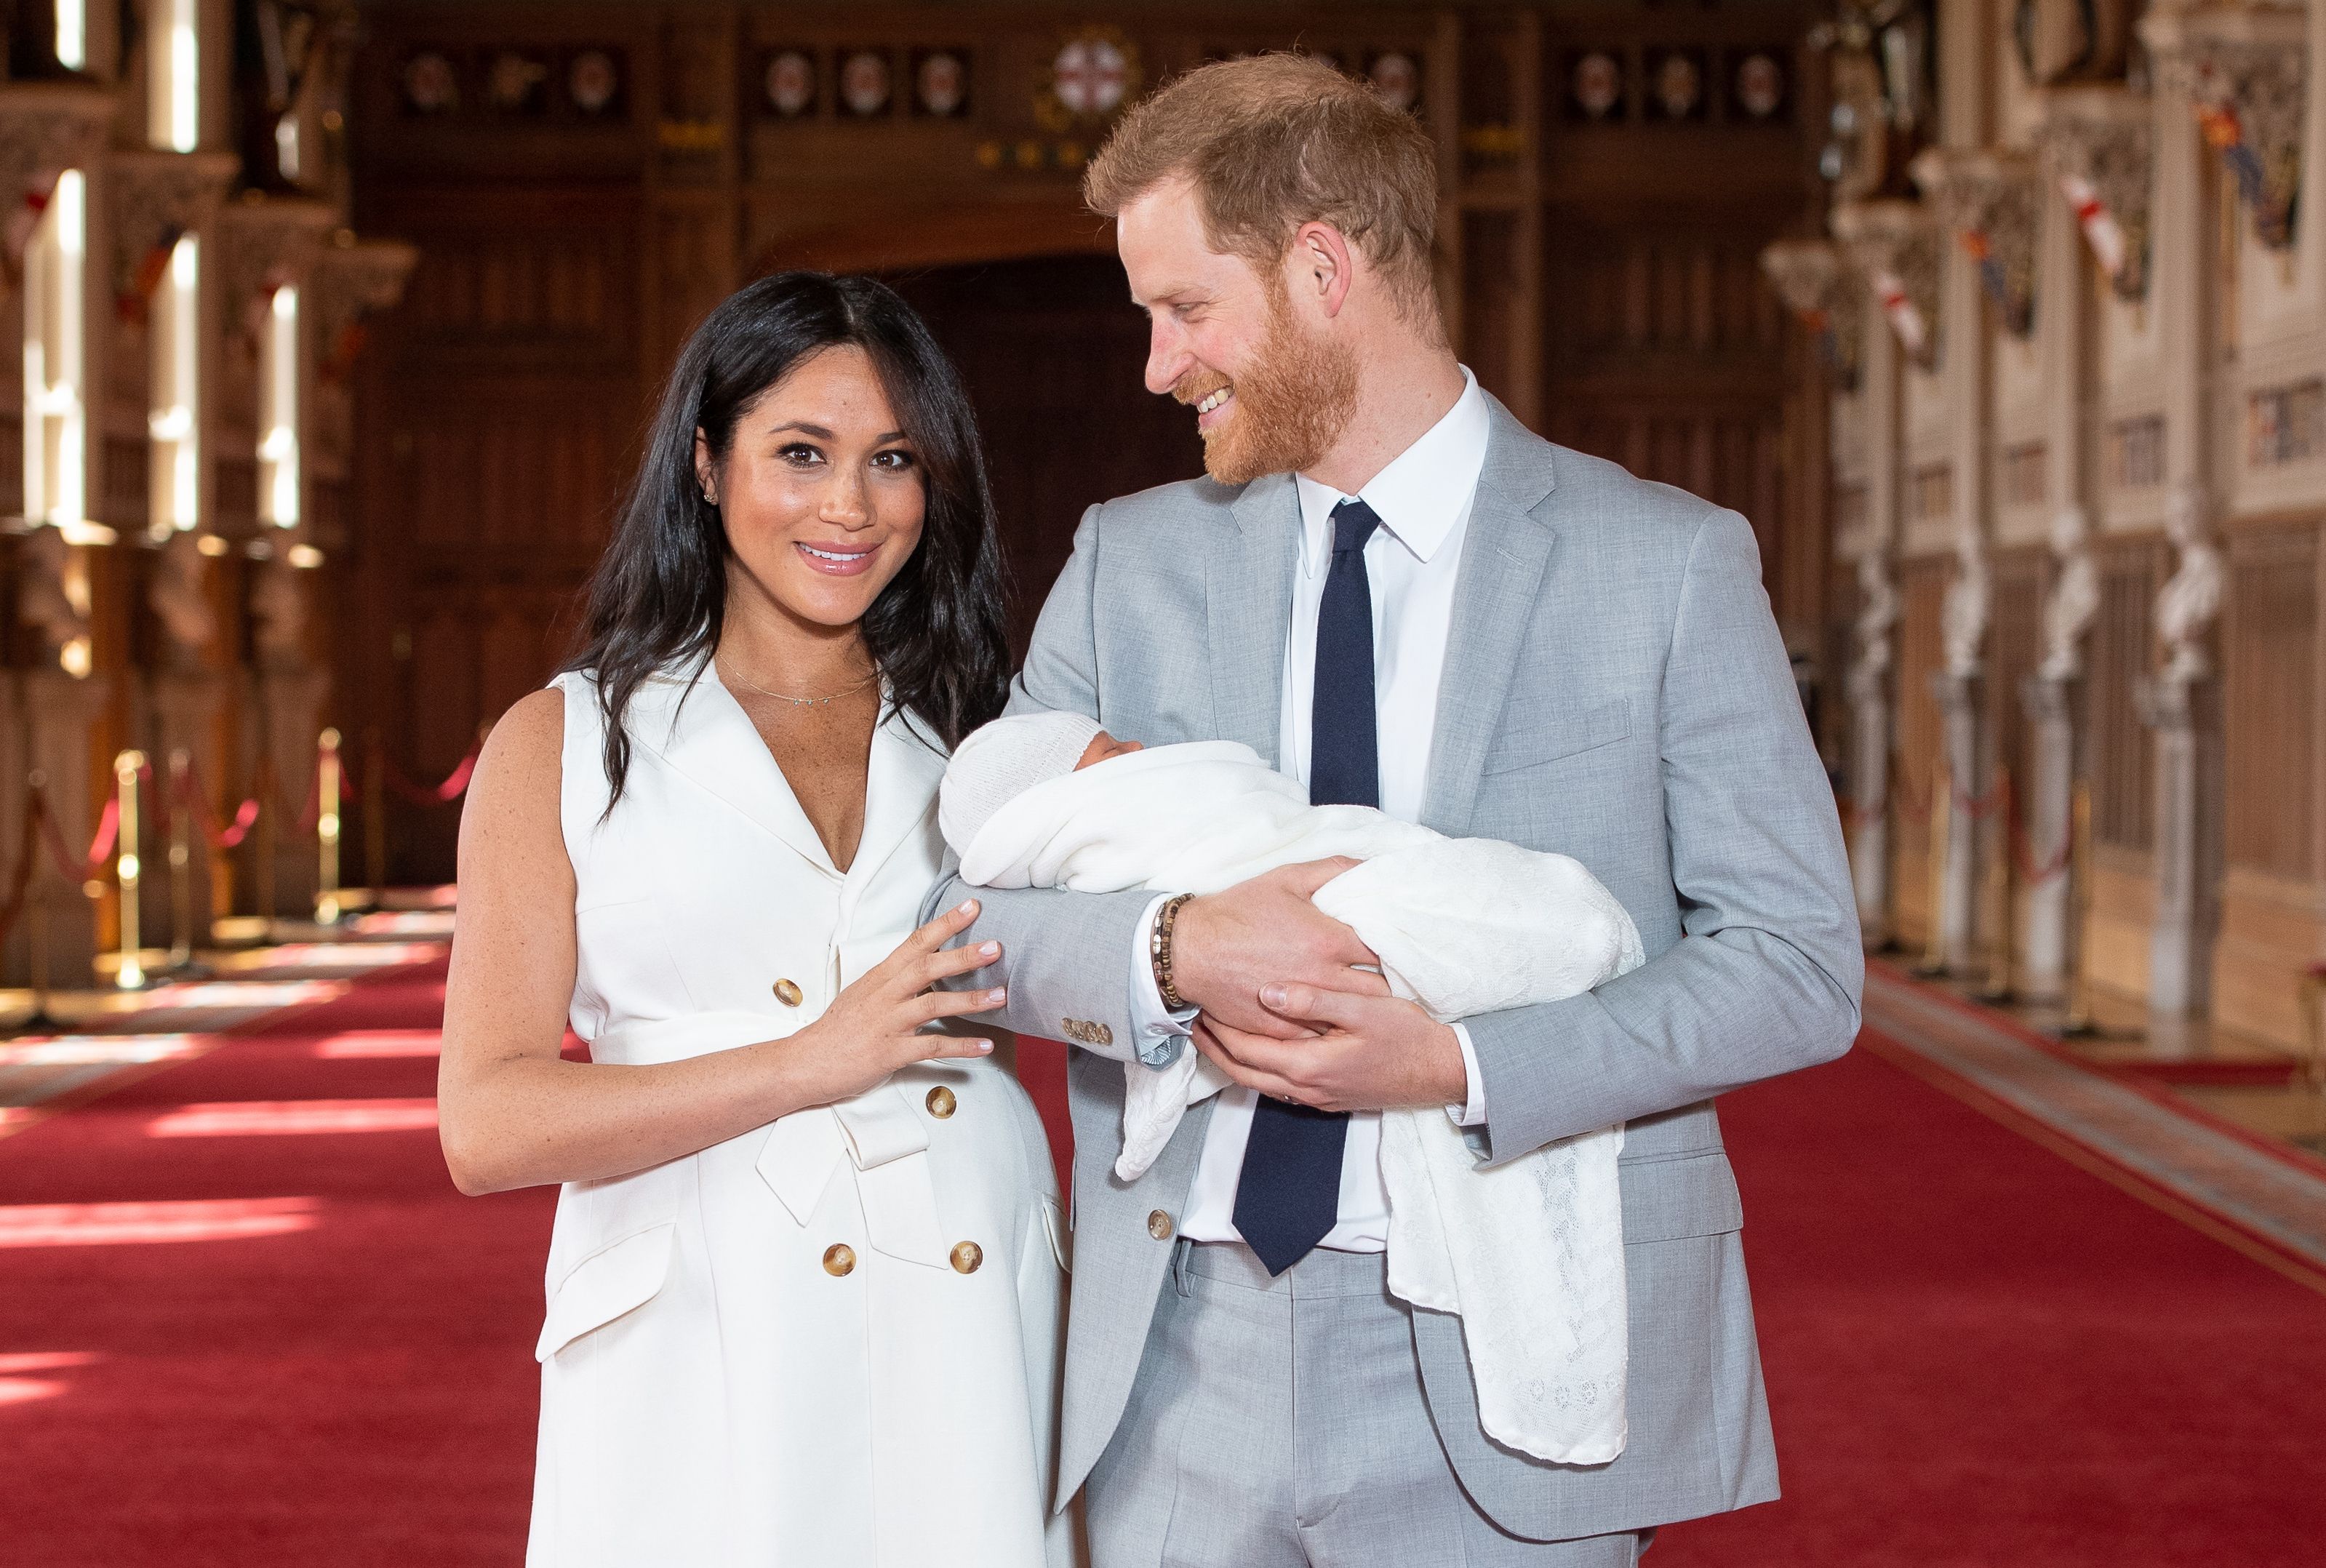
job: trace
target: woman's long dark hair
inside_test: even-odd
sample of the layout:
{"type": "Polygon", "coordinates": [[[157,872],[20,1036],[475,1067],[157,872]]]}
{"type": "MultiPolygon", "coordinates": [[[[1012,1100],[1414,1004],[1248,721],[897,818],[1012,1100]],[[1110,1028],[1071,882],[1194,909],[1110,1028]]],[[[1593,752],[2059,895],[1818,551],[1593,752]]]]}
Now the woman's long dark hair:
{"type": "Polygon", "coordinates": [[[715,462],[725,462],[739,420],[758,397],[817,351],[849,345],[866,352],[917,456],[926,499],[923,534],[912,555],[864,615],[861,633],[897,708],[907,711],[950,747],[1002,710],[1009,674],[1003,567],[973,412],[959,376],[918,316],[890,289],[872,279],[794,271],[760,279],[727,298],[691,335],[665,386],[639,470],[589,587],[581,645],[564,668],[595,673],[605,731],[603,760],[612,802],[620,800],[632,752],[623,718],[638,686],[657,670],[674,666],[699,672],[722,635],[729,548],[721,515],[699,487],[693,448],[700,429],[715,462]]]}

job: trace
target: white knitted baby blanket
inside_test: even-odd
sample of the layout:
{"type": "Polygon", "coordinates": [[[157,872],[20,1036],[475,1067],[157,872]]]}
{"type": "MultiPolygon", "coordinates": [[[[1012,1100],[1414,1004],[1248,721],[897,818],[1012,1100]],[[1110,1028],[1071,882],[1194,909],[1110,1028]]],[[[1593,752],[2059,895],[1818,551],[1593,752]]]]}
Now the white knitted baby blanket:
{"type": "MultiPolygon", "coordinates": [[[[974,886],[1212,893],[1282,865],[1345,855],[1365,861],[1317,891],[1317,908],[1351,926],[1377,955],[1392,987],[1442,1022],[1576,996],[1642,962],[1641,940],[1624,908],[1578,861],[1489,840],[1454,840],[1365,807],[1308,805],[1300,784],[1269,768],[1248,746],[1219,741],[1157,747],[1035,784],[999,809],[958,852],[963,878],[974,886]]],[[[1389,1287],[1414,1307],[1461,1315],[1484,1430],[1504,1444],[1548,1461],[1591,1465],[1614,1460],[1625,1443],[1626,1297],[1617,1164],[1622,1127],[1577,1135],[1489,1171],[1442,1109],[1385,1112],[1380,1158],[1390,1205],[1389,1287]]],[[[1133,1180],[1153,1164],[1188,1107],[1228,1084],[1192,1047],[1161,1069],[1127,1062],[1124,1140],[1116,1174],[1133,1180]]]]}

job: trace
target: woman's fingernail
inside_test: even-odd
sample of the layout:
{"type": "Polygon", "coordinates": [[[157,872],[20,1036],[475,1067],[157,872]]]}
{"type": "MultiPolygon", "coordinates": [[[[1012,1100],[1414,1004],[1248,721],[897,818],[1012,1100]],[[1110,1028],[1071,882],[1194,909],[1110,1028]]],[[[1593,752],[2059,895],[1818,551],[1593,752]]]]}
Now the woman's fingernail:
{"type": "Polygon", "coordinates": [[[1262,988],[1260,994],[1263,1003],[1271,1007],[1279,1007],[1284,1005],[1287,996],[1286,988],[1280,985],[1270,985],[1262,988]]]}
{"type": "Polygon", "coordinates": [[[989,1001],[994,1005],[1000,1005],[1006,1001],[1007,996],[1006,988],[995,988],[987,993],[989,1001]]]}
{"type": "Polygon", "coordinates": [[[992,1049],[992,1043],[989,1040],[981,1039],[973,1042],[973,1048],[977,1053],[989,1053],[992,1049]]]}
{"type": "Polygon", "coordinates": [[[1000,951],[1000,945],[998,941],[990,941],[982,944],[978,950],[981,956],[990,959],[999,957],[1000,951]]]}
{"type": "Polygon", "coordinates": [[[955,913],[966,914],[974,913],[977,906],[976,900],[971,898],[957,906],[955,913]]]}

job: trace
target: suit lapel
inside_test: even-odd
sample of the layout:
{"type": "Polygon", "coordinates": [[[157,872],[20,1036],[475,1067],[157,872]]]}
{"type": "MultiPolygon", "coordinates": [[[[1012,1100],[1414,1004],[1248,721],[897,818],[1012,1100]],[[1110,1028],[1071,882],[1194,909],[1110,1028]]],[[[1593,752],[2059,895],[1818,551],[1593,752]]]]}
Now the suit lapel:
{"type": "Polygon", "coordinates": [[[1206,564],[1206,628],[1217,738],[1242,741],[1278,766],[1284,650],[1300,529],[1297,487],[1290,475],[1273,475],[1251,482],[1231,506],[1233,528],[1218,528],[1206,564]]]}
{"type": "Polygon", "coordinates": [[[836,880],[840,875],[767,747],[743,710],[720,681],[714,667],[707,661],[698,680],[667,673],[652,676],[639,687],[631,705],[630,733],[636,743],[656,752],[671,767],[796,852],[814,868],[836,880]]]}
{"type": "Polygon", "coordinates": [[[1480,478],[1457,574],[1447,655],[1440,685],[1423,815],[1425,825],[1458,835],[1467,825],[1495,727],[1519,666],[1519,657],[1558,539],[1543,505],[1554,487],[1548,447],[1489,396],[1492,424],[1486,462],[1480,478]]]}

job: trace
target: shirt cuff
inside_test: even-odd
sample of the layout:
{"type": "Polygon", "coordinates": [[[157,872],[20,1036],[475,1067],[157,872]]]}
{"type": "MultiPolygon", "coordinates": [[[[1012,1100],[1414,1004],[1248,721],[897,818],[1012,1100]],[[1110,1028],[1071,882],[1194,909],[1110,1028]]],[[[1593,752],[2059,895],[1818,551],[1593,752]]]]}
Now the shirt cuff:
{"type": "Polygon", "coordinates": [[[1175,1061],[1184,1047],[1198,1009],[1192,1007],[1174,1011],[1165,1006],[1154,977],[1150,943],[1159,911],[1172,895],[1157,896],[1135,927],[1130,973],[1130,1012],[1134,1032],[1134,1048],[1140,1060],[1151,1068],[1163,1068],[1175,1061]]]}
{"type": "Polygon", "coordinates": [[[1486,1120],[1484,1081],[1473,1041],[1465,1025],[1459,1021],[1449,1025],[1456,1037],[1463,1059],[1467,1088],[1465,1103],[1460,1106],[1447,1105],[1447,1111],[1456,1126],[1466,1128],[1484,1126],[1486,1120]]]}

